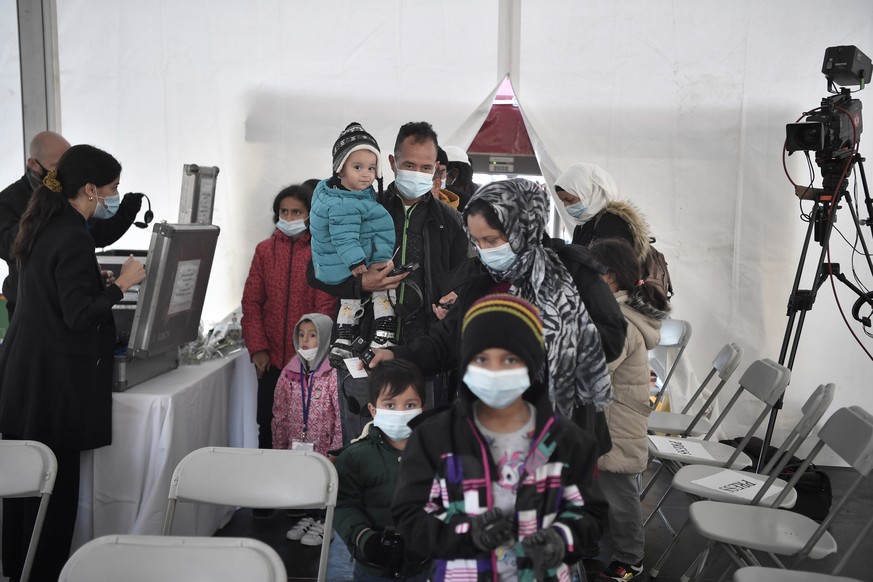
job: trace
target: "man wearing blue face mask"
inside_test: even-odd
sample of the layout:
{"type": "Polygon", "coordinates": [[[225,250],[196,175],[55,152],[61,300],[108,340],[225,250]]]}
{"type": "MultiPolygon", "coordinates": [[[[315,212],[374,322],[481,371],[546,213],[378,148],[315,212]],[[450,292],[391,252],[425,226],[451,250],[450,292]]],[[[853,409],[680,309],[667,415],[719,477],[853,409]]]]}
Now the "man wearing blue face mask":
{"type": "MultiPolygon", "coordinates": [[[[364,275],[351,277],[338,285],[327,285],[316,280],[312,267],[308,273],[309,284],[341,298],[352,299],[366,297],[369,292],[397,288],[396,314],[399,320],[394,342],[400,345],[426,334],[438,321],[436,306],[452,289],[443,288],[443,276],[465,262],[468,257],[468,244],[458,212],[432,196],[433,177],[437,164],[438,138],[428,122],[411,122],[401,126],[389,161],[396,178],[378,198],[391,217],[395,230],[396,249],[393,260],[372,265],[364,275]],[[411,273],[392,276],[388,275],[394,266],[419,264],[411,273]]],[[[374,336],[372,309],[368,304],[360,322],[360,335],[369,341],[374,336]]],[[[358,434],[353,430],[349,438],[358,434]]]]}
{"type": "MultiPolygon", "coordinates": [[[[42,185],[42,181],[49,171],[56,169],[59,159],[70,147],[70,143],[60,134],[49,131],[37,133],[30,143],[24,176],[0,192],[0,257],[8,264],[8,275],[3,283],[2,291],[7,300],[7,309],[11,320],[17,298],[18,274],[18,266],[11,257],[12,247],[18,232],[19,223],[34,190],[42,185]]],[[[142,194],[126,194],[123,201],[117,196],[107,198],[99,202],[94,216],[89,221],[89,231],[95,242],[95,247],[103,247],[114,243],[129,229],[141,207],[142,194]],[[113,206],[114,210],[111,214],[106,211],[113,206]]]]}

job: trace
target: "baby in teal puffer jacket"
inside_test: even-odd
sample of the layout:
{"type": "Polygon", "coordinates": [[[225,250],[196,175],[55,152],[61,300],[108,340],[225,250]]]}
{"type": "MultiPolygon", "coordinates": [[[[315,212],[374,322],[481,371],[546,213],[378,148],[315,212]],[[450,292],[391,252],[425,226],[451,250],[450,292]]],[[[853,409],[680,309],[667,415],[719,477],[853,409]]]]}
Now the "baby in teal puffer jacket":
{"type": "MultiPolygon", "coordinates": [[[[380,193],[382,180],[380,152],[377,142],[359,123],[351,123],[342,132],[333,147],[333,176],[320,182],[314,191],[310,216],[311,246],[315,277],[324,284],[335,285],[352,276],[359,276],[366,272],[369,265],[391,259],[395,244],[394,222],[385,208],[377,201],[373,183],[378,180],[380,193]]],[[[359,332],[359,321],[363,311],[360,299],[342,299],[337,320],[337,339],[331,351],[332,361],[353,357],[349,346],[359,332]]],[[[396,328],[393,299],[387,290],[372,294],[376,332],[373,344],[377,347],[393,346],[396,328]]]]}

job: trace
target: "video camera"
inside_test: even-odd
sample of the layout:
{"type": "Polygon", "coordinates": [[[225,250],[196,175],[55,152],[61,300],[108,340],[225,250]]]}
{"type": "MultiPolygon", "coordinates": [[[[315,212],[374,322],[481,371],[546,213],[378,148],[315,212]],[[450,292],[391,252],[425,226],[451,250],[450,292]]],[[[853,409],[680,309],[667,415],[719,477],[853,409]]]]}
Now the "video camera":
{"type": "Polygon", "coordinates": [[[827,77],[829,90],[835,92],[835,85],[843,86],[838,94],[823,98],[820,107],[810,113],[803,122],[786,125],[786,150],[790,154],[796,151],[815,151],[818,157],[836,159],[843,158],[853,155],[862,131],[862,105],[860,100],[852,98],[851,91],[844,85],[860,85],[862,89],[870,81],[873,70],[870,59],[855,46],[839,46],[826,49],[822,72],[827,77]]]}

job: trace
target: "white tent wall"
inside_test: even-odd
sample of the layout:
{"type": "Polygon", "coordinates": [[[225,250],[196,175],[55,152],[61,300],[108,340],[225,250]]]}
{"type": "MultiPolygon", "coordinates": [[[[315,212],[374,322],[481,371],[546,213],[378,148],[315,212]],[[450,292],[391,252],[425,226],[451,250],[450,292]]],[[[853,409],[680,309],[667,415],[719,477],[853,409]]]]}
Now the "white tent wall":
{"type": "MultiPolygon", "coordinates": [[[[746,350],[742,368],[756,358],[778,359],[787,320],[786,307],[806,230],[793,189],[783,173],[781,156],[786,123],[794,122],[802,112],[816,107],[826,92],[826,81],[820,71],[826,46],[853,44],[873,54],[873,5],[864,0],[848,1],[827,7],[819,3],[790,1],[621,2],[556,0],[523,3],[520,76],[516,92],[529,121],[561,170],[578,161],[597,162],[613,175],[623,196],[634,201],[648,218],[661,251],[666,255],[675,284],[674,316],[689,320],[695,329],[688,352],[697,369],[707,370],[713,356],[724,343],[735,340],[746,350]]],[[[857,404],[873,409],[872,364],[849,334],[837,310],[830,284],[824,285],[805,324],[784,411],[780,412],[776,438],[799,418],[799,407],[818,383],[835,382],[838,387],[834,407],[857,404]]],[[[838,282],[838,296],[855,332],[864,337],[849,313],[856,296],[838,282]]],[[[831,244],[833,259],[848,267],[851,252],[835,232],[831,244]]],[[[806,163],[800,154],[788,159],[795,180],[807,183],[806,163]]],[[[854,236],[848,209],[842,209],[837,224],[848,237],[854,236]]],[[[856,259],[865,284],[873,282],[861,258],[856,259]]],[[[809,262],[816,260],[821,247],[812,244],[809,262]]],[[[873,138],[864,134],[860,153],[871,151],[866,142],[873,138]]],[[[800,288],[811,286],[811,274],[805,275],[800,288]]],[[[873,341],[865,337],[862,341],[873,352],[873,341]]]]}
{"type": "MultiPolygon", "coordinates": [[[[747,350],[743,365],[760,356],[777,359],[786,322],[785,309],[806,228],[790,185],[782,173],[781,151],[785,126],[826,95],[820,68],[825,47],[850,43],[873,55],[873,7],[868,0],[846,0],[829,6],[810,0],[649,2],[641,0],[527,0],[522,2],[519,74],[513,81],[526,117],[560,169],[580,160],[595,162],[610,170],[625,197],[633,199],[647,215],[675,280],[674,316],[691,320],[695,331],[689,350],[691,361],[702,370],[723,343],[736,340],[747,350]]],[[[270,233],[270,201],[281,186],[330,172],[330,148],[345,123],[359,120],[381,143],[385,165],[399,125],[410,120],[430,120],[445,141],[453,135],[463,142],[476,133],[464,124],[497,83],[497,0],[410,1],[156,0],[61,0],[58,5],[63,133],[73,142],[91,143],[114,153],[123,164],[122,191],[143,191],[151,195],[157,219],[176,220],[183,163],[220,166],[214,222],[223,228],[204,318],[213,321],[237,306],[255,244],[270,233]]],[[[832,381],[839,386],[834,407],[857,403],[873,410],[870,365],[842,323],[828,282],[807,320],[779,429],[796,420],[800,405],[817,383],[832,381]]],[[[21,123],[8,113],[18,105],[15,28],[4,15],[15,13],[13,0],[0,0],[0,79],[4,108],[0,152],[7,183],[21,175],[20,135],[9,137],[21,123]]],[[[131,230],[116,247],[146,248],[149,233],[131,230]]],[[[834,260],[848,266],[850,255],[836,233],[831,241],[834,260]]],[[[803,157],[793,155],[788,165],[798,182],[807,179],[803,157]]],[[[838,284],[838,295],[847,314],[855,296],[838,284]]],[[[843,209],[837,224],[848,236],[849,214],[843,209]]],[[[870,151],[864,134],[860,153],[870,151]]]]}
{"type": "MultiPolygon", "coordinates": [[[[63,132],[71,141],[91,143],[112,152],[124,166],[121,191],[143,191],[151,196],[157,220],[176,221],[183,163],[219,166],[214,223],[223,228],[203,319],[215,321],[238,305],[255,245],[272,233],[271,200],[283,186],[331,174],[331,146],[347,123],[358,120],[375,136],[382,149],[386,186],[392,178],[387,159],[401,123],[426,119],[445,137],[450,136],[493,87],[496,79],[496,2],[363,1],[289,2],[281,0],[157,1],[67,0],[58,3],[63,132]],[[449,26],[457,13],[483,25],[472,40],[470,32],[449,26]]],[[[147,248],[149,233],[130,231],[115,247],[147,248]]]]}

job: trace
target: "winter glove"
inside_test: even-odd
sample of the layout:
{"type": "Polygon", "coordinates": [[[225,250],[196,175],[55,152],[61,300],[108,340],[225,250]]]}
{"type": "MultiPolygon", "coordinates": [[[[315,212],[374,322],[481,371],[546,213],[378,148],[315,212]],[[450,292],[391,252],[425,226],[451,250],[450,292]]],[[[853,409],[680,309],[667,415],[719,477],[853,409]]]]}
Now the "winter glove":
{"type": "Polygon", "coordinates": [[[534,576],[535,580],[544,580],[546,570],[555,568],[561,564],[565,555],[565,546],[563,538],[556,529],[551,527],[537,531],[524,539],[522,543],[525,555],[531,558],[533,564],[534,576]]]}
{"type": "Polygon", "coordinates": [[[403,557],[403,547],[402,538],[395,532],[386,533],[380,530],[373,530],[373,534],[366,539],[361,549],[366,560],[373,564],[386,567],[395,568],[401,564],[403,557]]]}
{"type": "Polygon", "coordinates": [[[134,220],[141,208],[144,194],[140,193],[126,193],[122,199],[119,208],[123,213],[125,217],[129,218],[131,221],[134,220]]]}
{"type": "Polygon", "coordinates": [[[474,546],[481,551],[490,552],[512,540],[513,534],[513,516],[504,516],[500,508],[494,508],[474,517],[471,523],[470,532],[474,546]]]}

